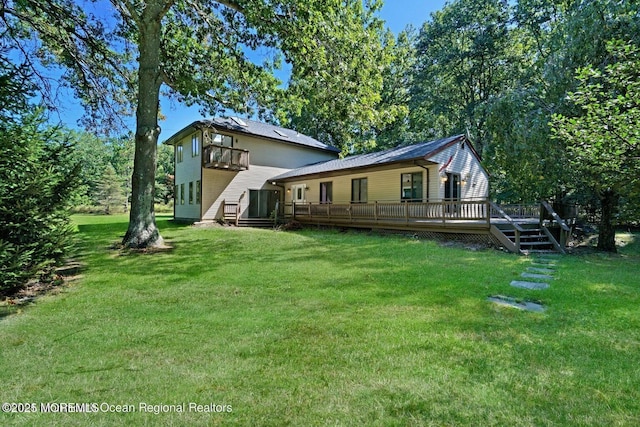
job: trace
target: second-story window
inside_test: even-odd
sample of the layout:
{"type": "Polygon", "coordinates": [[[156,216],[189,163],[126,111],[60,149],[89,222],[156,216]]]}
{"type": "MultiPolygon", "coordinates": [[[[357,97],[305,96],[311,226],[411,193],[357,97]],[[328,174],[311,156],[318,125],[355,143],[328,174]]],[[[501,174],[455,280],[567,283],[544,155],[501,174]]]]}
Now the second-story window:
{"type": "Polygon", "coordinates": [[[176,163],[179,163],[183,161],[183,145],[181,144],[176,147],[176,163]]]}
{"type": "Polygon", "coordinates": [[[199,155],[200,151],[200,147],[201,143],[200,139],[200,135],[196,134],[195,133],[192,137],[192,157],[195,157],[199,155]]]}

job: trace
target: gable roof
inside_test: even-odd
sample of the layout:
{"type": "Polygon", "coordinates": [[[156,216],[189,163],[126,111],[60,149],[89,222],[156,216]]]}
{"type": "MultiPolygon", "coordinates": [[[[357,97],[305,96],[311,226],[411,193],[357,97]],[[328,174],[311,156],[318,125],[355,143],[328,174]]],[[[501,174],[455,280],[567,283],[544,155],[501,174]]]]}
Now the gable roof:
{"type": "Polygon", "coordinates": [[[172,145],[195,129],[212,128],[218,131],[227,131],[276,140],[287,143],[299,145],[325,151],[336,153],[340,153],[340,149],[323,143],[311,137],[290,129],[284,128],[269,124],[247,119],[242,119],[235,117],[222,117],[195,121],[167,139],[164,144],[172,145]]]}
{"type": "MultiPolygon", "coordinates": [[[[458,135],[427,142],[388,149],[383,151],[351,156],[344,158],[318,163],[292,170],[272,178],[273,181],[277,181],[315,174],[362,168],[389,164],[417,160],[426,160],[452,145],[459,142],[468,141],[465,135],[458,135]]],[[[472,148],[472,152],[477,156],[476,152],[472,148]]]]}

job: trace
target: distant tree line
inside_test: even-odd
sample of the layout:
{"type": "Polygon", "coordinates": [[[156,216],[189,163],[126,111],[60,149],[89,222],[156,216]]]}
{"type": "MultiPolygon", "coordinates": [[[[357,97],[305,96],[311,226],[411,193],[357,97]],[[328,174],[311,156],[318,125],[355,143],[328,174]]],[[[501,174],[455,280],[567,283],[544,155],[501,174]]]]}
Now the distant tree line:
{"type": "MultiPolygon", "coordinates": [[[[98,137],[88,132],[70,131],[70,135],[73,141],[73,157],[80,165],[80,185],[71,202],[73,211],[110,214],[128,212],[130,203],[131,191],[131,177],[133,169],[134,141],[132,134],[114,138],[98,137]]],[[[163,204],[170,208],[173,201],[173,178],[174,172],[172,147],[160,146],[158,152],[155,193],[155,202],[161,209],[163,204]]]]}

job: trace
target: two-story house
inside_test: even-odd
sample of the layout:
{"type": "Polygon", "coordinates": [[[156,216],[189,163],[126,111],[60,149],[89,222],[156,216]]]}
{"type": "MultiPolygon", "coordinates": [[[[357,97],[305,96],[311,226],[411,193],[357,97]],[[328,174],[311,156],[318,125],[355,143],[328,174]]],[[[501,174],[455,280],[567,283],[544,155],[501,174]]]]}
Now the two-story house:
{"type": "Polygon", "coordinates": [[[165,143],[174,146],[175,160],[175,199],[174,216],[177,220],[202,221],[221,219],[249,220],[268,218],[274,213],[277,201],[281,200],[283,189],[270,179],[301,166],[337,159],[340,151],[296,131],[246,119],[232,117],[195,121],[169,138],[165,143]]]}

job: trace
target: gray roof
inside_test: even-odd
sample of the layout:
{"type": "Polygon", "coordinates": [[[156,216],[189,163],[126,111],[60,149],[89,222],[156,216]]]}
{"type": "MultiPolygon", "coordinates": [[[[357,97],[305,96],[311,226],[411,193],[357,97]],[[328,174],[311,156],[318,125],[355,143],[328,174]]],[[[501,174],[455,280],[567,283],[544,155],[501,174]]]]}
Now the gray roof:
{"type": "Polygon", "coordinates": [[[288,143],[296,144],[317,149],[337,153],[341,153],[338,148],[325,144],[313,138],[293,130],[243,118],[230,117],[228,118],[217,118],[195,121],[169,138],[165,143],[172,145],[175,141],[180,139],[193,129],[208,128],[213,128],[217,130],[223,130],[255,136],[263,137],[288,143]]]}
{"type": "Polygon", "coordinates": [[[463,134],[450,137],[427,142],[388,149],[383,151],[351,156],[342,159],[338,159],[314,164],[296,169],[290,171],[272,178],[273,182],[303,176],[322,173],[354,169],[415,160],[426,160],[450,145],[467,138],[463,134]]]}

